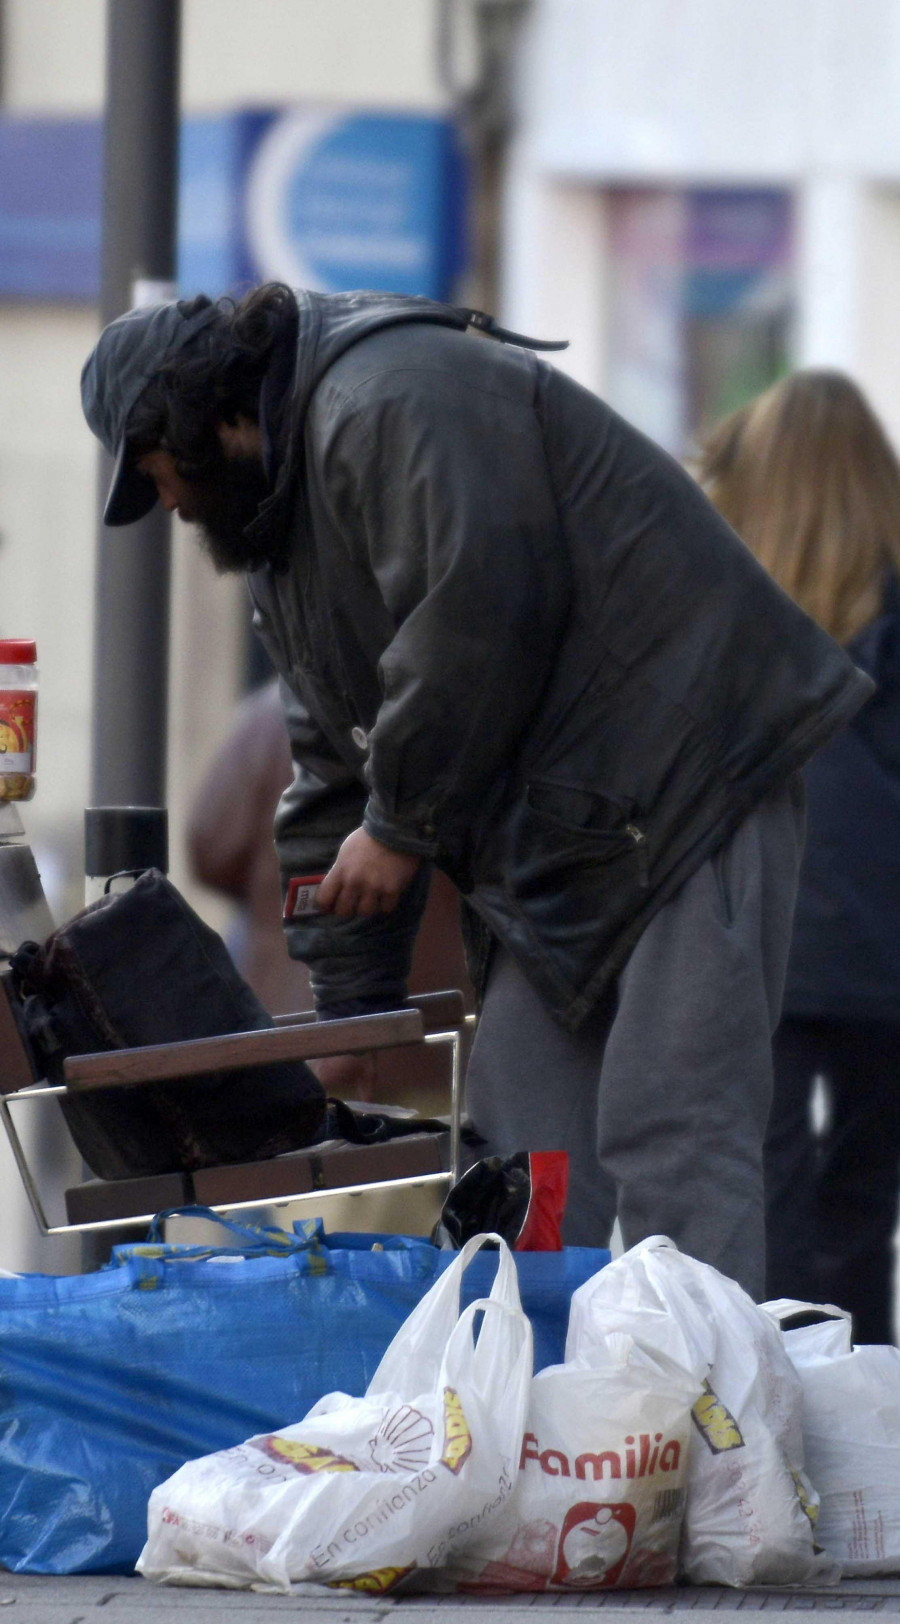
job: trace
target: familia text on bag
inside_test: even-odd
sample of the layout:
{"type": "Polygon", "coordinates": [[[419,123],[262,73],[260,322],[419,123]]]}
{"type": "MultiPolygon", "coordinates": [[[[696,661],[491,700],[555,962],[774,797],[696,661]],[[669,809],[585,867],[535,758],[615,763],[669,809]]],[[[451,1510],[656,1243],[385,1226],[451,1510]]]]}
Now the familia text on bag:
{"type": "Polygon", "coordinates": [[[624,1329],[605,1335],[601,1329],[592,1342],[593,1364],[583,1365],[574,1350],[565,1364],[541,1370],[533,1379],[516,1485],[506,1505],[480,1538],[450,1561],[451,1575],[463,1589],[479,1591],[595,1590],[672,1584],[676,1581],[687,1477],[692,1408],[700,1385],[691,1374],[664,1356],[647,1351],[624,1329]]]}
{"type": "Polygon", "coordinates": [[[572,1299],[566,1355],[601,1368],[606,1360],[610,1333],[621,1327],[645,1348],[692,1372],[696,1385],[681,1565],[681,1576],[693,1582],[729,1585],[831,1583],[839,1576],[833,1561],[817,1548],[814,1530],[819,1500],[804,1470],[800,1384],[772,1320],[729,1277],[681,1252],[666,1238],[652,1236],[578,1288],[572,1299]]]}

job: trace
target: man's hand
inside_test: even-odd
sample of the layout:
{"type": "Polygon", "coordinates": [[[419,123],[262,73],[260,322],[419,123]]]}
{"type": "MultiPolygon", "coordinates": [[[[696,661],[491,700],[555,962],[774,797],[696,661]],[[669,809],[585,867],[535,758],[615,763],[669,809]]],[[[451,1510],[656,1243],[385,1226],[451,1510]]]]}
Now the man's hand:
{"type": "Polygon", "coordinates": [[[319,887],[316,899],[318,909],[324,913],[333,913],[340,918],[365,917],[393,911],[402,892],[417,872],[421,858],[392,850],[370,836],[364,828],[358,828],[343,841],[334,864],[319,887]]]}

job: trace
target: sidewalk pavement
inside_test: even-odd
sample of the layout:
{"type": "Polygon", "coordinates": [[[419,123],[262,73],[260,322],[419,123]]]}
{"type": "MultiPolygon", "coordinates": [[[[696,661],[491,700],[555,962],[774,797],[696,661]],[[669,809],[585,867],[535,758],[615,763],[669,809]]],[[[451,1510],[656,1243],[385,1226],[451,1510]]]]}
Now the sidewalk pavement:
{"type": "Polygon", "coordinates": [[[708,1587],[590,1593],[558,1593],[490,1598],[449,1596],[367,1597],[318,1589],[299,1596],[257,1595],[242,1591],[167,1587],[150,1584],[139,1577],[80,1576],[72,1577],[19,1576],[0,1570],[0,1624],[161,1624],[181,1612],[180,1624],[272,1624],[288,1615],[300,1624],[475,1624],[475,1609],[489,1616],[503,1614],[497,1624],[538,1624],[538,1614],[552,1608],[560,1624],[577,1610],[580,1616],[573,1624],[584,1624],[590,1611],[603,1610],[603,1624],[634,1624],[634,1614],[727,1613],[843,1612],[900,1615],[900,1577],[878,1580],[846,1580],[838,1587],[820,1590],[763,1588],[742,1590],[708,1587]]]}

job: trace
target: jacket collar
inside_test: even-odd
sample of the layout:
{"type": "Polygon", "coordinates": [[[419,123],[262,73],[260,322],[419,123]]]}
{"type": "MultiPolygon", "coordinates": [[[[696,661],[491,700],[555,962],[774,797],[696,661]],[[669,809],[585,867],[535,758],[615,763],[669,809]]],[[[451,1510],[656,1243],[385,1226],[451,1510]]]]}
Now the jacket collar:
{"type": "Polygon", "coordinates": [[[270,484],[274,487],[277,482],[278,470],[284,454],[284,434],[290,403],[290,394],[296,363],[298,328],[298,312],[295,303],[286,314],[282,330],[276,341],[269,367],[263,380],[260,394],[259,413],[264,467],[270,484]]]}
{"type": "Polygon", "coordinates": [[[296,413],[296,375],[302,350],[300,313],[295,302],[275,343],[272,358],[260,391],[260,424],[264,467],[272,489],[245,530],[246,535],[263,543],[282,534],[290,519],[297,461],[294,428],[296,413]]]}

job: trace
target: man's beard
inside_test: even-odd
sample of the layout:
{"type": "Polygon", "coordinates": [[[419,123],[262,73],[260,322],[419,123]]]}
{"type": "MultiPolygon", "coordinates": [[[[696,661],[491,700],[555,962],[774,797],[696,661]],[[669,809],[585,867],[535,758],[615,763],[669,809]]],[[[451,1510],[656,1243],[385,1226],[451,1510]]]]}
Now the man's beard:
{"type": "Polygon", "coordinates": [[[260,459],[254,455],[226,456],[223,450],[204,478],[190,480],[190,506],[181,505],[181,517],[198,528],[200,543],[219,574],[245,572],[281,560],[282,546],[263,546],[261,538],[249,538],[244,532],[257,515],[260,505],[271,492],[260,459]]]}

